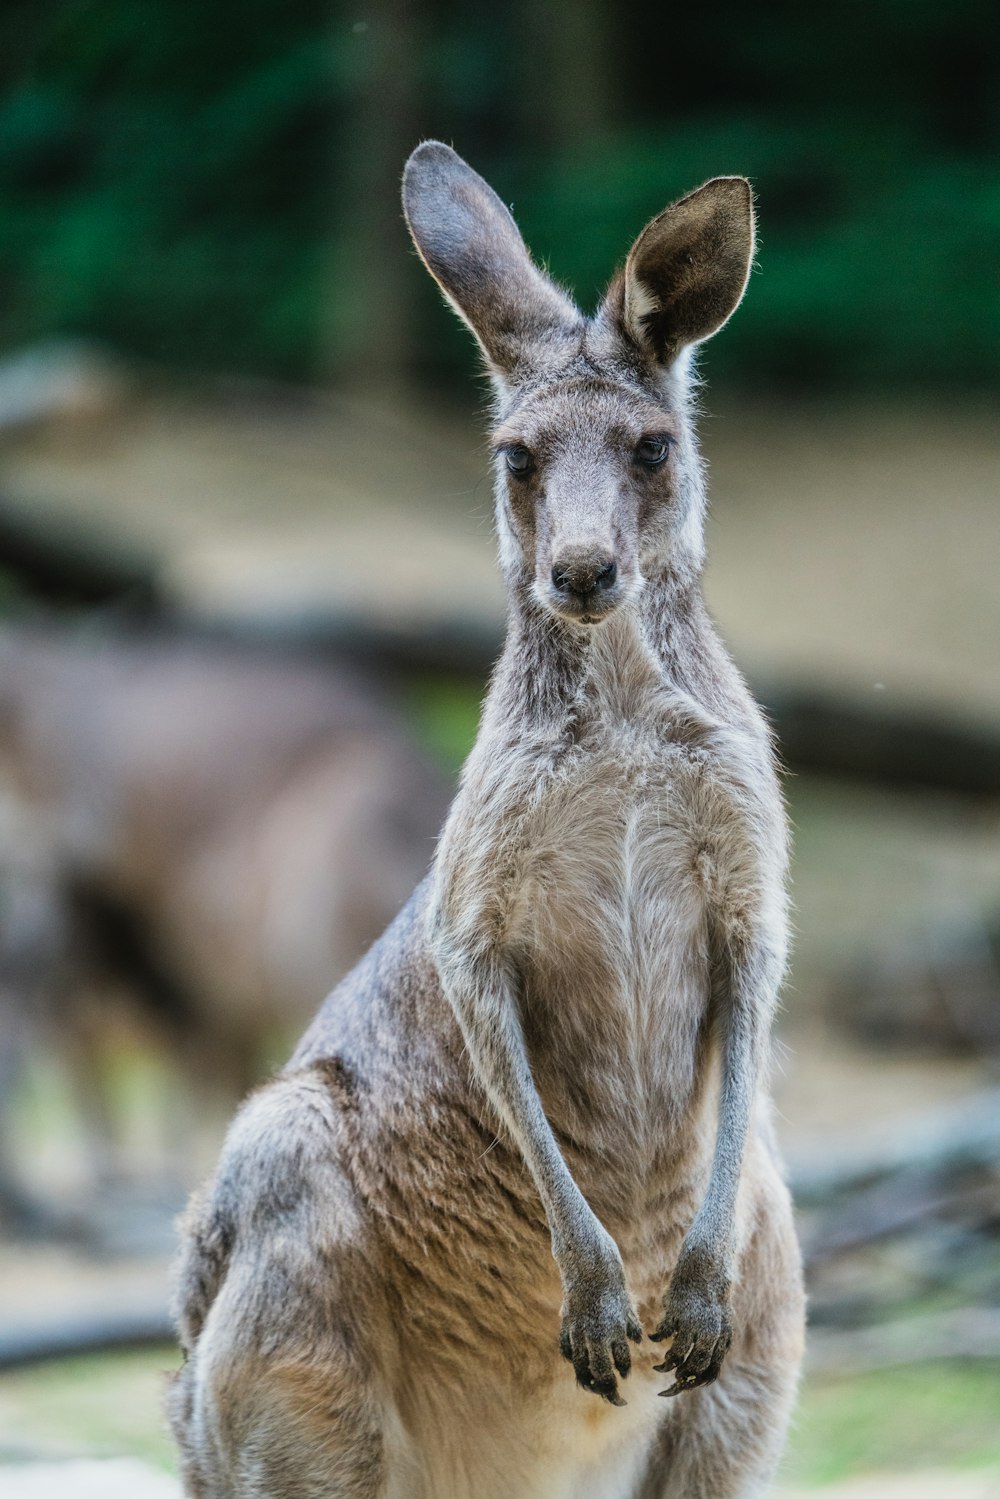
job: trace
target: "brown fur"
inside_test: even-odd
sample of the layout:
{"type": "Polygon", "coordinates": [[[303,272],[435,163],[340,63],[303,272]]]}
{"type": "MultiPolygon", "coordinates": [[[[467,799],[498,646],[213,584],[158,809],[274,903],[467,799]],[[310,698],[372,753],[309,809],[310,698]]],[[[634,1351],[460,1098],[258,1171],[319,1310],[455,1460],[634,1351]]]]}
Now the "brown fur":
{"type": "Polygon", "coordinates": [[[509,635],[432,872],[401,916],[327,1002],[283,1076],[250,1100],[233,1126],[217,1173],[189,1216],[176,1299],[186,1360],[171,1403],[190,1493],[213,1497],[363,1495],[368,1499],[743,1499],[764,1491],[780,1450],[802,1351],[802,1284],[788,1201],[774,1153],[766,1092],[768,1031],[785,960],[785,825],[768,733],[701,604],[703,482],[687,395],[689,347],[719,328],[741,297],[754,244],[750,190],[736,178],[710,183],[653,221],[594,319],[585,319],[532,264],[508,213],[484,182],[444,145],[425,143],[407,164],[403,202],[418,251],[481,343],[498,390],[494,435],[500,556],[509,591],[509,635]]]}

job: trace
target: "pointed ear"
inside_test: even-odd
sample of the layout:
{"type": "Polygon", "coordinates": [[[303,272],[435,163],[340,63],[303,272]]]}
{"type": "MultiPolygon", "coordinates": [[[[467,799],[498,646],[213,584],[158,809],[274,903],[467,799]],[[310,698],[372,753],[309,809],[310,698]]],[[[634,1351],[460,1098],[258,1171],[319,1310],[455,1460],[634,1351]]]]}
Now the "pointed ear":
{"type": "Polygon", "coordinates": [[[415,150],[406,164],[403,181],[403,207],[410,232],[421,258],[451,304],[475,334],[495,372],[507,376],[519,366],[532,365],[532,349],[551,342],[554,335],[572,330],[579,323],[579,312],[533,263],[513,218],[491,187],[449,147],[437,141],[426,141],[415,150]]]}
{"type": "Polygon", "coordinates": [[[754,252],[754,217],[751,187],[743,177],[721,177],[710,181],[661,212],[640,234],[628,256],[624,273],[610,288],[606,310],[622,325],[627,335],[662,364],[669,364],[685,346],[705,341],[720,329],[739,305],[746,287],[754,252]]]}

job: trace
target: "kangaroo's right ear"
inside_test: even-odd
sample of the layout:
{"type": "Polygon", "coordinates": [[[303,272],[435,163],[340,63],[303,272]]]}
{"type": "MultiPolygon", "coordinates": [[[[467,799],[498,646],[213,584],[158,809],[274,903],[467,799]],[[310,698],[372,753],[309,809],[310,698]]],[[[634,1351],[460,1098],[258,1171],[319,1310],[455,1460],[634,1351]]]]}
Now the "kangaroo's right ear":
{"type": "Polygon", "coordinates": [[[409,229],[419,254],[451,304],[475,334],[493,371],[501,377],[532,367],[545,345],[579,325],[580,315],[568,298],[534,264],[511,214],[488,184],[446,144],[427,140],[414,151],[407,162],[403,180],[403,206],[409,229]]]}
{"type": "Polygon", "coordinates": [[[707,340],[724,325],[741,301],[753,262],[755,226],[751,186],[743,177],[722,177],[711,180],[670,206],[648,224],[631,249],[623,274],[611,285],[605,307],[633,341],[663,365],[669,365],[684,347],[707,340]]]}

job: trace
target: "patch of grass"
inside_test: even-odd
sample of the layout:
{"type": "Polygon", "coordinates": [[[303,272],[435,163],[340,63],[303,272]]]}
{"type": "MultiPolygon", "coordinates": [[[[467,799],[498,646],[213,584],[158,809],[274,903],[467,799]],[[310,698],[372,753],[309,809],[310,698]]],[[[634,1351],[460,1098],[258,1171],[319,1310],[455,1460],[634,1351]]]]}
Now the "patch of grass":
{"type": "Polygon", "coordinates": [[[939,1364],[875,1372],[848,1378],[807,1380],[799,1406],[784,1468],[787,1477],[803,1484],[820,1485],[872,1470],[914,1471],[923,1468],[971,1467],[1000,1462],[1000,1361],[973,1365],[939,1364]]]}
{"type": "Polygon", "coordinates": [[[161,1349],[75,1358],[8,1373],[0,1377],[0,1457],[33,1449],[45,1454],[74,1455],[124,1455],[140,1457],[168,1471],[174,1468],[174,1450],[166,1428],[163,1405],[167,1374],[178,1366],[178,1351],[167,1345],[161,1349]]]}
{"type": "MultiPolygon", "coordinates": [[[[865,1471],[973,1467],[1000,1463],[1000,1366],[1000,1362],[966,1366],[946,1364],[887,1371],[848,1378],[810,1380],[803,1391],[783,1477],[798,1484],[819,1487],[865,1471]]],[[[73,1359],[0,1376],[0,1463],[6,1453],[32,1448],[49,1453],[136,1455],[168,1470],[174,1468],[174,1455],[162,1412],[165,1377],[178,1363],[175,1349],[156,1350],[73,1359]]]]}
{"type": "Polygon", "coordinates": [[[427,749],[453,774],[457,774],[474,742],[484,690],[484,683],[428,676],[414,679],[407,687],[405,709],[416,733],[427,749]]]}

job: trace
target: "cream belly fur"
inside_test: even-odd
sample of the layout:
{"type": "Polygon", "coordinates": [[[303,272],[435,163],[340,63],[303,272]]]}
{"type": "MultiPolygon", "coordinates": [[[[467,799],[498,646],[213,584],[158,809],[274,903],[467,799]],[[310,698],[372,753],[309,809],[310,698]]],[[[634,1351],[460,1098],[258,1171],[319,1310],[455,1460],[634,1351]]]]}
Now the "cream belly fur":
{"type": "MultiPolygon", "coordinates": [[[[604,1088],[587,1087],[588,1118],[574,1121],[566,1153],[579,1183],[620,1246],[635,1304],[652,1316],[706,1182],[714,1139],[716,1090],[697,1058],[712,1047],[705,1030],[709,998],[707,942],[708,894],[727,880],[716,838],[713,864],[705,851],[718,824],[701,825],[701,808],[727,791],[714,763],[669,738],[676,719],[689,735],[692,705],[655,684],[646,689],[656,705],[616,724],[599,710],[580,746],[538,788],[523,836],[527,851],[518,869],[506,939],[524,974],[531,1057],[547,1114],[557,1124],[573,1113],[558,1085],[568,1057],[585,1058],[604,1088]],[[604,1136],[614,1139],[615,1161],[602,1157],[597,1179],[581,1143],[599,1153],[604,1136]],[[663,1180],[669,1180],[673,1215],[661,1208],[663,1180]],[[683,1138],[681,1150],[663,1149],[672,1131],[683,1138]],[[551,1085],[549,1051],[557,1053],[551,1085]]],[[[684,1417],[664,1404],[656,1345],[646,1344],[634,1352],[625,1410],[581,1406],[553,1356],[550,1385],[536,1392],[528,1411],[510,1407],[503,1393],[469,1371],[463,1391],[443,1389],[441,1413],[428,1409],[408,1424],[428,1434],[409,1446],[428,1499],[589,1499],[625,1499],[634,1494],[664,1420],[684,1417]]],[[[776,1219],[787,1217],[786,1194],[756,1138],[749,1147],[766,1181],[770,1168],[776,1219]]],[[[740,1202],[735,1233],[738,1256],[746,1246],[748,1212],[740,1202]]],[[[559,1309],[554,1281],[548,1316],[553,1326],[559,1309]]],[[[738,1383],[738,1349],[724,1391],[738,1383]]],[[[721,730],[698,715],[706,733],[721,730]]]]}
{"type": "Polygon", "coordinates": [[[547,1402],[522,1422],[507,1424],[485,1461],[481,1432],[470,1431],[468,1445],[463,1452],[459,1430],[439,1432],[451,1451],[436,1443],[425,1452],[423,1486],[399,1492],[398,1499],[509,1499],[516,1494],[519,1499],[631,1499],[645,1466],[662,1416],[663,1401],[656,1396],[658,1376],[647,1374],[641,1389],[638,1380],[631,1390],[629,1407],[619,1412],[621,1420],[610,1420],[600,1408],[582,1411],[566,1389],[554,1387],[547,1402]]]}

